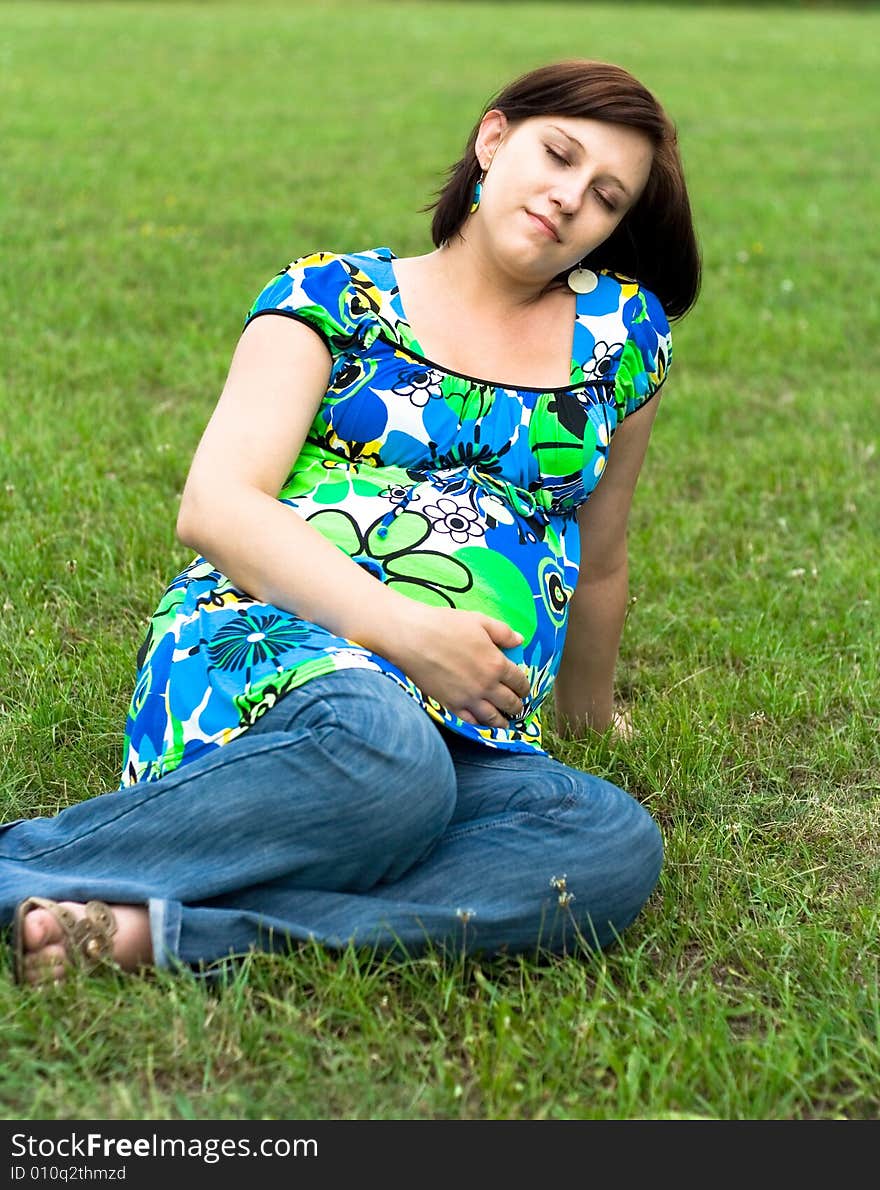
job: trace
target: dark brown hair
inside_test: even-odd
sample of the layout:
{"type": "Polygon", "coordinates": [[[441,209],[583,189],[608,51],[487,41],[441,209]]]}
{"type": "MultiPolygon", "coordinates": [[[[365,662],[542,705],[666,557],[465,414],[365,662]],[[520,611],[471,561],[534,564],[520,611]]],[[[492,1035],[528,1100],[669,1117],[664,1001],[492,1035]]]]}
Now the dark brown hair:
{"type": "Polygon", "coordinates": [[[656,294],[669,318],[679,318],[693,306],[700,288],[701,263],[674,125],[656,99],[637,79],[619,66],[593,60],[568,60],[538,68],[515,79],[488,103],[470,135],[462,158],[449,169],[449,179],[427,211],[433,209],[432,238],[437,247],[457,233],[469,215],[475,185],[482,172],[474,150],[482,115],[493,109],[501,110],[511,124],[528,118],[552,115],[594,119],[635,128],[647,135],[654,148],[652,167],[644,191],[609,238],[581,262],[592,269],[607,269],[635,279],[656,294]]]}

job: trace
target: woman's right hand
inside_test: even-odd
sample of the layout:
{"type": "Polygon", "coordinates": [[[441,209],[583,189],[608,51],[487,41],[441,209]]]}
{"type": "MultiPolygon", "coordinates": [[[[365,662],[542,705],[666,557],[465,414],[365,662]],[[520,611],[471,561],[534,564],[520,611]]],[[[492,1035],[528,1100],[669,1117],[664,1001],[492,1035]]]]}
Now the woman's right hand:
{"type": "Polygon", "coordinates": [[[502,650],[515,648],[522,643],[522,636],[503,622],[477,612],[431,607],[402,596],[382,653],[405,672],[422,690],[464,721],[481,726],[504,727],[523,714],[523,699],[529,694],[529,682],[525,671],[508,658],[502,650]]]}

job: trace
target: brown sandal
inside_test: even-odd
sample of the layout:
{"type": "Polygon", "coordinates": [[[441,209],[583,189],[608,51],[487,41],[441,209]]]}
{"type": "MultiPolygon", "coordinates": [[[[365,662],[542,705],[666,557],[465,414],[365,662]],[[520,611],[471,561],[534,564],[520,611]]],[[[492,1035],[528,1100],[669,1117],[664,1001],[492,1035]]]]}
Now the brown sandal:
{"type": "Polygon", "coordinates": [[[55,901],[34,895],[21,902],[16,908],[13,925],[13,958],[15,983],[22,984],[29,982],[25,976],[24,919],[34,909],[44,909],[51,913],[61,929],[63,941],[69,960],[85,970],[91,970],[98,966],[113,965],[113,938],[118,928],[114,915],[108,906],[99,900],[86,902],[84,917],[77,919],[71,911],[55,901]]]}

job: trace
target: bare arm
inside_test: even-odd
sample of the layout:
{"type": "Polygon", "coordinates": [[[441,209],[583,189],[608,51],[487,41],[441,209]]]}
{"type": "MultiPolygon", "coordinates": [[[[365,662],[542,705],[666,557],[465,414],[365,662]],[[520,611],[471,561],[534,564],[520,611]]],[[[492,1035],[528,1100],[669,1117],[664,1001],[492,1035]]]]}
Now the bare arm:
{"type": "Polygon", "coordinates": [[[581,573],[569,607],[569,624],[562,661],[555,686],[555,695],[558,727],[562,735],[583,735],[586,728],[602,732],[610,726],[614,716],[613,683],[628,596],[628,560],[626,534],[629,512],[660,398],[656,397],[626,419],[614,435],[605,474],[578,515],[581,540],[581,573]]]}
{"type": "Polygon", "coordinates": [[[526,689],[521,671],[500,652],[521,639],[507,625],[476,613],[426,607],[385,587],[276,497],[303,445],[328,384],[331,359],[319,336],[298,321],[268,315],[252,321],[239,340],[222,393],[196,451],[183,492],[177,523],[179,540],[202,554],[236,585],[258,599],[293,612],[390,659],[424,690],[467,721],[507,726],[505,713],[519,714],[526,689]]]}

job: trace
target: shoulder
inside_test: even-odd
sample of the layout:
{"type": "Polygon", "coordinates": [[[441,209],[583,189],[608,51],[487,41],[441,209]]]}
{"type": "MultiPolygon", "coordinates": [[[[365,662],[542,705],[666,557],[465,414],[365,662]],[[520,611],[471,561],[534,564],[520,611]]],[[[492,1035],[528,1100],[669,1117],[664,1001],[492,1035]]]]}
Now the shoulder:
{"type": "Polygon", "coordinates": [[[598,273],[599,283],[596,289],[603,290],[604,304],[615,306],[623,328],[628,332],[638,325],[647,322],[659,333],[669,335],[669,325],[667,317],[659,300],[654,293],[634,278],[621,274],[608,271],[598,273]]]}
{"type": "Polygon", "coordinates": [[[619,281],[623,298],[622,311],[624,323],[630,335],[634,334],[638,337],[640,332],[649,330],[659,338],[671,340],[671,335],[668,318],[657,296],[651,291],[634,279],[620,277],[615,274],[615,278],[619,281]]]}
{"type": "Polygon", "coordinates": [[[375,314],[381,306],[383,270],[388,270],[393,278],[391,261],[394,257],[387,248],[350,253],[321,250],[297,257],[266,284],[248,311],[246,324],[258,315],[271,313],[291,316],[308,322],[323,336],[332,350],[356,335],[365,318],[375,314]]]}
{"type": "Polygon", "coordinates": [[[617,292],[617,298],[622,344],[614,379],[614,399],[621,419],[645,403],[658,392],[666,378],[672,357],[672,338],[668,318],[657,296],[634,278],[615,273],[604,273],[603,278],[608,286],[617,292]]]}
{"type": "Polygon", "coordinates": [[[393,254],[388,248],[376,248],[355,252],[338,252],[322,250],[295,259],[284,271],[292,277],[310,281],[314,284],[362,284],[364,280],[381,281],[393,279],[393,254]]]}
{"type": "Polygon", "coordinates": [[[636,348],[646,357],[657,357],[664,373],[671,356],[671,342],[668,321],[657,297],[633,278],[606,270],[599,270],[593,290],[577,294],[574,346],[574,356],[584,382],[614,385],[619,416],[623,416],[632,402],[627,400],[622,406],[619,398],[620,390],[625,387],[636,348]]]}

